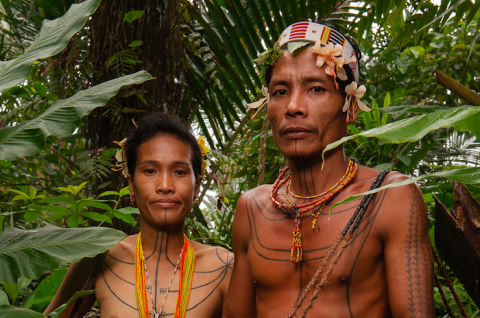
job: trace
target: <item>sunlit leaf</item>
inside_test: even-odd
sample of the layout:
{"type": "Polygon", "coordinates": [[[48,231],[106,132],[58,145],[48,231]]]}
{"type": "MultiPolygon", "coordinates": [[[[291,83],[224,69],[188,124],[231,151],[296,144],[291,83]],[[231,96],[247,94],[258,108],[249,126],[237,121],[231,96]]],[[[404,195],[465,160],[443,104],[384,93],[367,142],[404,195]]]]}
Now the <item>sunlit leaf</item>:
{"type": "Polygon", "coordinates": [[[326,151],[333,149],[345,142],[354,138],[363,137],[369,138],[374,137],[386,142],[395,144],[420,140],[422,138],[431,131],[442,128],[451,127],[459,131],[469,131],[480,137],[480,125],[477,124],[480,122],[480,107],[466,107],[464,108],[456,108],[417,116],[398,121],[376,128],[364,131],[354,135],[344,137],[337,141],[328,145],[322,154],[322,158],[326,151]]]}
{"type": "Polygon", "coordinates": [[[76,262],[85,257],[92,257],[106,250],[126,237],[125,233],[109,228],[83,228],[73,229],[49,226],[33,230],[24,230],[8,227],[0,235],[0,282],[14,283],[21,277],[36,279],[44,273],[49,272],[64,264],[76,262]]]}
{"type": "Polygon", "coordinates": [[[432,173],[410,178],[389,184],[378,188],[373,190],[368,191],[355,195],[349,197],[343,200],[332,205],[330,212],[337,206],[345,203],[350,202],[362,196],[375,193],[390,188],[398,187],[408,185],[420,181],[424,179],[439,178],[445,178],[453,180],[462,183],[472,184],[476,184],[480,183],[480,168],[464,168],[460,169],[455,169],[443,171],[432,173]]]}
{"type": "Polygon", "coordinates": [[[0,61],[0,93],[9,88],[19,84],[27,78],[34,62],[38,59],[43,59],[54,55],[62,51],[68,43],[71,37],[82,28],[91,14],[95,11],[101,0],[88,0],[78,4],[73,4],[65,15],[52,21],[48,20],[44,20],[42,27],[31,46],[21,55],[16,59],[8,61],[0,61]]]}
{"type": "Polygon", "coordinates": [[[90,113],[94,108],[104,106],[110,98],[117,94],[122,86],[134,84],[139,84],[152,78],[146,71],[141,71],[134,74],[114,79],[85,90],[77,92],[75,95],[67,99],[57,101],[41,115],[31,120],[26,121],[16,126],[0,129],[0,159],[12,160],[24,156],[29,156],[35,154],[43,148],[45,138],[52,135],[59,137],[71,135],[79,125],[82,117],[90,113]]]}

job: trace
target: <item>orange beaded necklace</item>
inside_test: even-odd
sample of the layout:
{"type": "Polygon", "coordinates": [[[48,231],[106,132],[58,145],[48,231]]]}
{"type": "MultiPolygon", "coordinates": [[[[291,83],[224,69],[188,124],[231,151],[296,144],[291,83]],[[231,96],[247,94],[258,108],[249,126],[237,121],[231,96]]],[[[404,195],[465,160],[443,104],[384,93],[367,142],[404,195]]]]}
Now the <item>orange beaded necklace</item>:
{"type": "Polygon", "coordinates": [[[332,187],[323,193],[311,196],[302,196],[293,194],[290,189],[291,176],[289,175],[283,179],[285,173],[289,170],[288,166],[282,171],[273,186],[270,198],[277,208],[285,214],[289,216],[294,216],[295,220],[296,228],[293,232],[293,237],[291,253],[291,261],[297,263],[302,260],[303,253],[301,241],[301,232],[299,228],[300,220],[300,215],[313,215],[314,219],[312,222],[312,229],[314,229],[321,211],[333,197],[337,193],[345,187],[354,177],[358,169],[358,164],[356,160],[349,159],[349,164],[343,177],[332,187]],[[283,203],[283,201],[277,201],[276,197],[280,188],[287,183],[284,194],[288,203],[283,203]],[[316,199],[303,204],[292,203],[288,197],[287,191],[294,197],[300,199],[316,199]],[[320,207],[318,211],[314,212],[309,212],[318,207],[320,207]]]}

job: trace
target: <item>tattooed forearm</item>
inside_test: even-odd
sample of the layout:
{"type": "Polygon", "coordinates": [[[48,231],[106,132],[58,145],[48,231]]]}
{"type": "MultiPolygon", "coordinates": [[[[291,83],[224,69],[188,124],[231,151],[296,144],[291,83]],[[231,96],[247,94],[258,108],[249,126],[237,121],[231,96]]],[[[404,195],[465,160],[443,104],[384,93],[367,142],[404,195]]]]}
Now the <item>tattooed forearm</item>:
{"type": "Polygon", "coordinates": [[[422,212],[421,207],[422,203],[418,193],[413,199],[410,204],[409,212],[408,233],[406,240],[406,265],[408,301],[408,308],[411,317],[424,317],[428,307],[431,303],[429,295],[431,292],[431,283],[429,277],[431,270],[428,256],[429,250],[426,242],[422,239],[422,235],[427,231],[426,227],[427,223],[425,217],[422,212]]]}

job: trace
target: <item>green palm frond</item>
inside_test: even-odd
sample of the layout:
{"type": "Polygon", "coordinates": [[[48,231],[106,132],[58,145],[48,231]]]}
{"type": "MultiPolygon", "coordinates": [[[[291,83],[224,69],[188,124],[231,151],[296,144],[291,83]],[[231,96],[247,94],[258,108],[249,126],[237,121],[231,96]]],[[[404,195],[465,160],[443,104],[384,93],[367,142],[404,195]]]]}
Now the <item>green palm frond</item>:
{"type": "MultiPolygon", "coordinates": [[[[434,5],[429,2],[421,3],[403,0],[365,1],[360,2],[323,0],[303,1],[241,0],[220,1],[215,0],[202,0],[198,9],[193,6],[187,9],[192,20],[185,26],[185,38],[188,60],[186,79],[188,86],[186,95],[191,97],[191,104],[199,104],[196,118],[206,127],[211,127],[218,142],[209,139],[210,147],[217,148],[220,141],[227,142],[229,137],[224,134],[227,127],[232,128],[246,112],[244,104],[255,100],[260,97],[260,90],[263,80],[257,67],[252,61],[257,55],[273,45],[282,30],[291,24],[301,20],[326,21],[337,23],[343,31],[348,33],[358,41],[362,41],[366,32],[371,32],[373,24],[378,28],[385,26],[392,41],[388,43],[378,43],[387,51],[398,45],[403,45],[413,38],[419,38],[428,32],[429,28],[440,28],[454,15],[462,17],[467,13],[473,20],[472,10],[478,11],[478,4],[461,0],[452,4],[443,0],[440,6],[434,5]]],[[[205,128],[203,132],[206,135],[213,132],[205,128]]]]}

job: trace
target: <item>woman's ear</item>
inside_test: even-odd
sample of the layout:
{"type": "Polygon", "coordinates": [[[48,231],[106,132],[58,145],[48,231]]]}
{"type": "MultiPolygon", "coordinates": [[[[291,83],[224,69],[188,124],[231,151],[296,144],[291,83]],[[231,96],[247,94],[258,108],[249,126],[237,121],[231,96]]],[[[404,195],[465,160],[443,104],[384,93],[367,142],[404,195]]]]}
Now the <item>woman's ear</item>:
{"type": "Polygon", "coordinates": [[[194,198],[198,198],[200,190],[201,182],[201,178],[197,183],[196,181],[195,190],[194,198]]]}
{"type": "Polygon", "coordinates": [[[129,173],[127,176],[127,178],[129,186],[129,190],[130,196],[131,197],[135,196],[133,183],[133,179],[129,173]]]}

